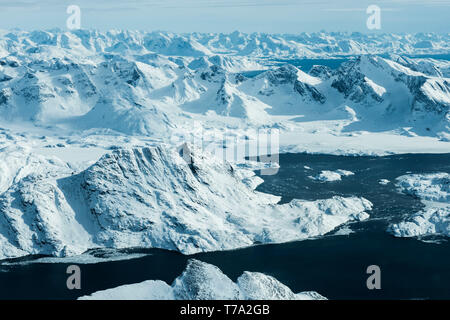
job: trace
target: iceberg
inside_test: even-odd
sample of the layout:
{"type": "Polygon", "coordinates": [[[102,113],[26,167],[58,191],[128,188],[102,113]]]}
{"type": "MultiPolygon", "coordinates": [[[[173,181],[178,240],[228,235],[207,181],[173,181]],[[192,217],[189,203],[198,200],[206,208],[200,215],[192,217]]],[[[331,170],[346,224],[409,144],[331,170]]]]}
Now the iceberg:
{"type": "Polygon", "coordinates": [[[335,171],[331,171],[327,170],[321,171],[321,173],[315,176],[309,176],[309,178],[315,180],[323,182],[329,182],[338,181],[342,180],[342,176],[349,176],[354,175],[354,173],[350,171],[339,169],[335,171]]]}
{"type": "Polygon", "coordinates": [[[160,280],[150,280],[135,284],[125,285],[110,289],[95,292],[90,295],[80,297],[79,300],[325,300],[327,299],[315,291],[308,291],[297,293],[292,292],[288,287],[281,283],[273,277],[257,272],[245,272],[234,282],[224,274],[220,269],[213,265],[205,263],[194,259],[190,259],[183,273],[170,285],[160,280]]]}

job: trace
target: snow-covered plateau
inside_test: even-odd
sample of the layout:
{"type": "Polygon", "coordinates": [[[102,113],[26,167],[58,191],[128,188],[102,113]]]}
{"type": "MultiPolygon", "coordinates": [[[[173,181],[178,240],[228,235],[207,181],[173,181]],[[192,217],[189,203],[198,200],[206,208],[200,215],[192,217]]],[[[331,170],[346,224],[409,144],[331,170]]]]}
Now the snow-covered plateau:
{"type": "Polygon", "coordinates": [[[247,150],[247,146],[261,146],[260,136],[276,131],[275,152],[293,152],[383,155],[393,153],[448,153],[450,149],[450,94],[449,63],[433,58],[410,58],[417,54],[449,53],[449,36],[432,34],[402,35],[325,33],[289,35],[247,34],[182,34],[121,31],[14,31],[0,31],[0,259],[35,254],[58,256],[78,255],[91,248],[157,247],[188,253],[233,249],[261,243],[275,243],[305,239],[322,235],[347,222],[366,219],[372,204],[363,198],[341,197],[312,201],[294,200],[286,204],[278,204],[279,197],[254,191],[262,181],[251,171],[257,168],[277,169],[277,161],[257,164],[245,157],[269,153],[267,149],[247,150]],[[336,59],[346,60],[335,69],[319,64],[306,71],[294,63],[303,58],[336,59]],[[226,162],[216,156],[229,151],[232,155],[226,162]],[[186,147],[182,155],[178,148],[186,142],[186,147]]]}
{"type": "Polygon", "coordinates": [[[423,210],[414,214],[403,221],[389,226],[389,231],[397,237],[418,237],[432,235],[437,235],[450,236],[450,174],[446,173],[438,173],[434,174],[423,174],[407,175],[397,178],[397,185],[400,191],[420,198],[425,205],[423,210]]]}
{"type": "Polygon", "coordinates": [[[80,300],[324,300],[325,298],[316,292],[308,291],[295,294],[289,288],[272,277],[261,273],[253,272],[245,272],[234,282],[229,278],[217,267],[197,260],[191,259],[183,273],[170,285],[162,281],[156,280],[145,281],[141,283],[126,285],[106,290],[96,292],[88,296],[79,297],[80,300]]]}

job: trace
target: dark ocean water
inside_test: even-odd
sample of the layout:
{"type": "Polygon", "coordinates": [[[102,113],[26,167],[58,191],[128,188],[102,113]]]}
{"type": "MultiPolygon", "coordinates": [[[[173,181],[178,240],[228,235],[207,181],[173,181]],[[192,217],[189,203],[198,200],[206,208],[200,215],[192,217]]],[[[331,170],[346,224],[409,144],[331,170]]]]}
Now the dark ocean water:
{"type": "MultiPolygon", "coordinates": [[[[381,179],[395,180],[398,176],[409,173],[450,172],[450,154],[438,155],[400,155],[384,157],[354,157],[298,154],[286,154],[280,156],[281,167],[277,175],[263,177],[265,181],[258,190],[283,196],[283,203],[295,198],[314,200],[338,195],[347,196],[353,195],[365,197],[375,205],[370,220],[345,226],[354,232],[347,235],[329,235],[317,239],[283,244],[263,245],[233,251],[206,253],[189,256],[163,250],[123,250],[124,253],[144,252],[150,255],[135,259],[80,265],[82,273],[82,289],[73,291],[66,289],[67,263],[31,263],[0,266],[0,299],[71,299],[103,289],[153,279],[163,280],[170,283],[183,271],[188,258],[195,258],[216,265],[234,281],[244,271],[257,271],[272,275],[295,291],[315,290],[331,299],[450,299],[450,243],[447,238],[436,237],[427,239],[432,242],[424,242],[413,239],[395,238],[385,231],[388,224],[422,209],[419,199],[398,193],[393,184],[382,185],[377,182],[381,179]],[[307,178],[323,170],[330,170],[343,169],[355,172],[354,176],[345,177],[339,182],[320,183],[307,178]],[[368,290],[366,286],[367,275],[366,270],[369,265],[378,265],[381,269],[381,290],[368,290]],[[312,170],[304,169],[308,165],[312,170]]],[[[91,253],[97,256],[105,255],[104,251],[98,250],[91,253]]],[[[34,260],[30,257],[20,260],[34,260]]]]}

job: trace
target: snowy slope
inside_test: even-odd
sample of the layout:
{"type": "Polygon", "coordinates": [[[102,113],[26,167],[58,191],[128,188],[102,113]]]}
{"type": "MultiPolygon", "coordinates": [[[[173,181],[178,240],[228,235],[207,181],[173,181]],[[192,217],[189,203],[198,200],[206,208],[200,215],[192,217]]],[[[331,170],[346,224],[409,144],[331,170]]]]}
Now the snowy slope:
{"type": "Polygon", "coordinates": [[[190,259],[184,272],[170,285],[162,281],[146,281],[141,283],[121,286],[116,288],[96,292],[88,296],[79,297],[79,300],[198,300],[324,300],[325,298],[316,292],[309,291],[295,294],[287,287],[274,278],[265,274],[254,272],[245,272],[234,282],[229,278],[217,267],[194,259],[190,259]]]}
{"type": "Polygon", "coordinates": [[[407,175],[397,178],[397,187],[403,192],[420,198],[424,200],[440,202],[450,202],[450,174],[446,173],[438,173],[434,174],[427,174],[407,175]]]}
{"type": "Polygon", "coordinates": [[[87,129],[94,127],[104,127],[131,134],[153,134],[166,130],[170,124],[166,114],[149,101],[147,97],[151,91],[170,85],[177,77],[178,66],[166,58],[146,55],[138,57],[145,63],[134,59],[131,60],[118,55],[107,55],[86,59],[79,57],[54,57],[50,60],[40,60],[42,55],[36,54],[30,62],[24,56],[18,65],[0,67],[9,78],[0,83],[0,107],[2,111],[2,118],[8,120],[30,120],[38,124],[67,124],[74,128],[87,129]]]}
{"type": "Polygon", "coordinates": [[[400,223],[390,225],[388,231],[398,237],[420,237],[430,235],[439,235],[450,236],[450,174],[444,173],[437,173],[435,174],[424,174],[408,175],[397,178],[397,187],[403,192],[420,198],[424,202],[425,207],[422,211],[415,213],[400,223]]]}
{"type": "Polygon", "coordinates": [[[313,201],[294,200],[287,204],[277,205],[278,197],[257,192],[252,189],[263,181],[251,171],[236,168],[230,164],[185,147],[183,155],[171,148],[158,147],[138,149],[120,149],[105,155],[95,164],[78,174],[69,174],[63,168],[48,173],[32,174],[21,179],[0,196],[0,258],[39,253],[60,256],[79,254],[90,248],[97,247],[123,248],[130,247],[152,247],[176,250],[186,254],[204,251],[225,250],[248,246],[258,243],[276,243],[304,239],[325,234],[340,225],[349,221],[366,219],[372,204],[365,199],[353,197],[348,198],[336,197],[329,199],[313,201]]]}
{"type": "MultiPolygon", "coordinates": [[[[444,141],[450,140],[450,91],[445,64],[431,59],[412,59],[391,55],[394,61],[374,56],[362,56],[344,63],[337,71],[317,65],[308,73],[288,64],[280,66],[256,57],[259,53],[248,51],[252,43],[264,54],[278,59],[289,52],[291,46],[297,50],[315,44],[314,53],[325,43],[331,44],[334,37],[346,37],[338,34],[332,36],[324,34],[294,36],[233,34],[216,38],[202,34],[180,35],[159,32],[149,33],[112,31],[104,33],[93,31],[79,30],[74,32],[46,31],[21,32],[15,31],[2,35],[5,50],[9,53],[0,59],[0,119],[7,121],[29,121],[41,126],[57,126],[76,130],[105,129],[129,135],[147,135],[167,140],[174,131],[194,116],[215,114],[221,117],[218,125],[227,126],[229,118],[237,119],[243,127],[273,126],[301,132],[305,130],[304,123],[311,121],[337,121],[333,134],[364,131],[377,132],[389,131],[400,135],[437,137],[444,141]],[[238,72],[257,69],[266,71],[252,78],[238,72]]],[[[367,41],[366,45],[378,42],[358,34],[349,36],[367,41]]],[[[359,53],[364,53],[361,44],[349,46],[359,53]]],[[[435,36],[437,42],[442,43],[441,36],[435,36]]],[[[385,34],[380,39],[393,39],[385,34]]],[[[414,36],[406,39],[413,42],[414,36]]]]}
{"type": "Polygon", "coordinates": [[[347,127],[347,130],[361,129],[376,130],[375,127],[389,129],[395,129],[403,126],[412,128],[415,133],[420,135],[439,134],[448,134],[449,128],[450,88],[448,79],[428,76],[422,73],[410,69],[390,60],[371,56],[363,56],[353,61],[343,64],[332,79],[332,86],[345,96],[347,104],[353,108],[359,121],[347,127]]]}
{"type": "Polygon", "coordinates": [[[243,71],[247,71],[260,70],[266,69],[266,67],[255,60],[247,57],[238,57],[230,55],[211,55],[197,58],[191,61],[188,65],[189,69],[195,70],[207,68],[215,65],[229,72],[235,73],[243,71]]]}
{"type": "Polygon", "coordinates": [[[433,206],[422,211],[416,213],[404,221],[399,223],[390,225],[389,230],[395,237],[419,237],[433,235],[443,235],[449,237],[450,235],[450,206],[440,207],[433,206]]]}
{"type": "Polygon", "coordinates": [[[426,74],[430,76],[434,76],[448,78],[450,77],[450,61],[446,60],[429,58],[418,58],[412,59],[404,56],[394,55],[390,55],[389,59],[405,66],[412,70],[420,72],[426,74]]]}

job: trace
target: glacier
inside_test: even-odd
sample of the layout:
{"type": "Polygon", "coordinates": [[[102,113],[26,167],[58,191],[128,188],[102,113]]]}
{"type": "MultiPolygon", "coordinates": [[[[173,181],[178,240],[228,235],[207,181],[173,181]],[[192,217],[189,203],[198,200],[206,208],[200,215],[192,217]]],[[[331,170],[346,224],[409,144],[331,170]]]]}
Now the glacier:
{"type": "Polygon", "coordinates": [[[80,297],[79,300],[325,300],[327,299],[315,291],[307,291],[295,294],[286,286],[271,276],[256,272],[245,272],[234,282],[229,278],[217,267],[194,259],[190,259],[183,273],[173,281],[172,286],[160,280],[150,280],[135,284],[126,285],[110,289],[95,292],[90,295],[80,297]]]}

